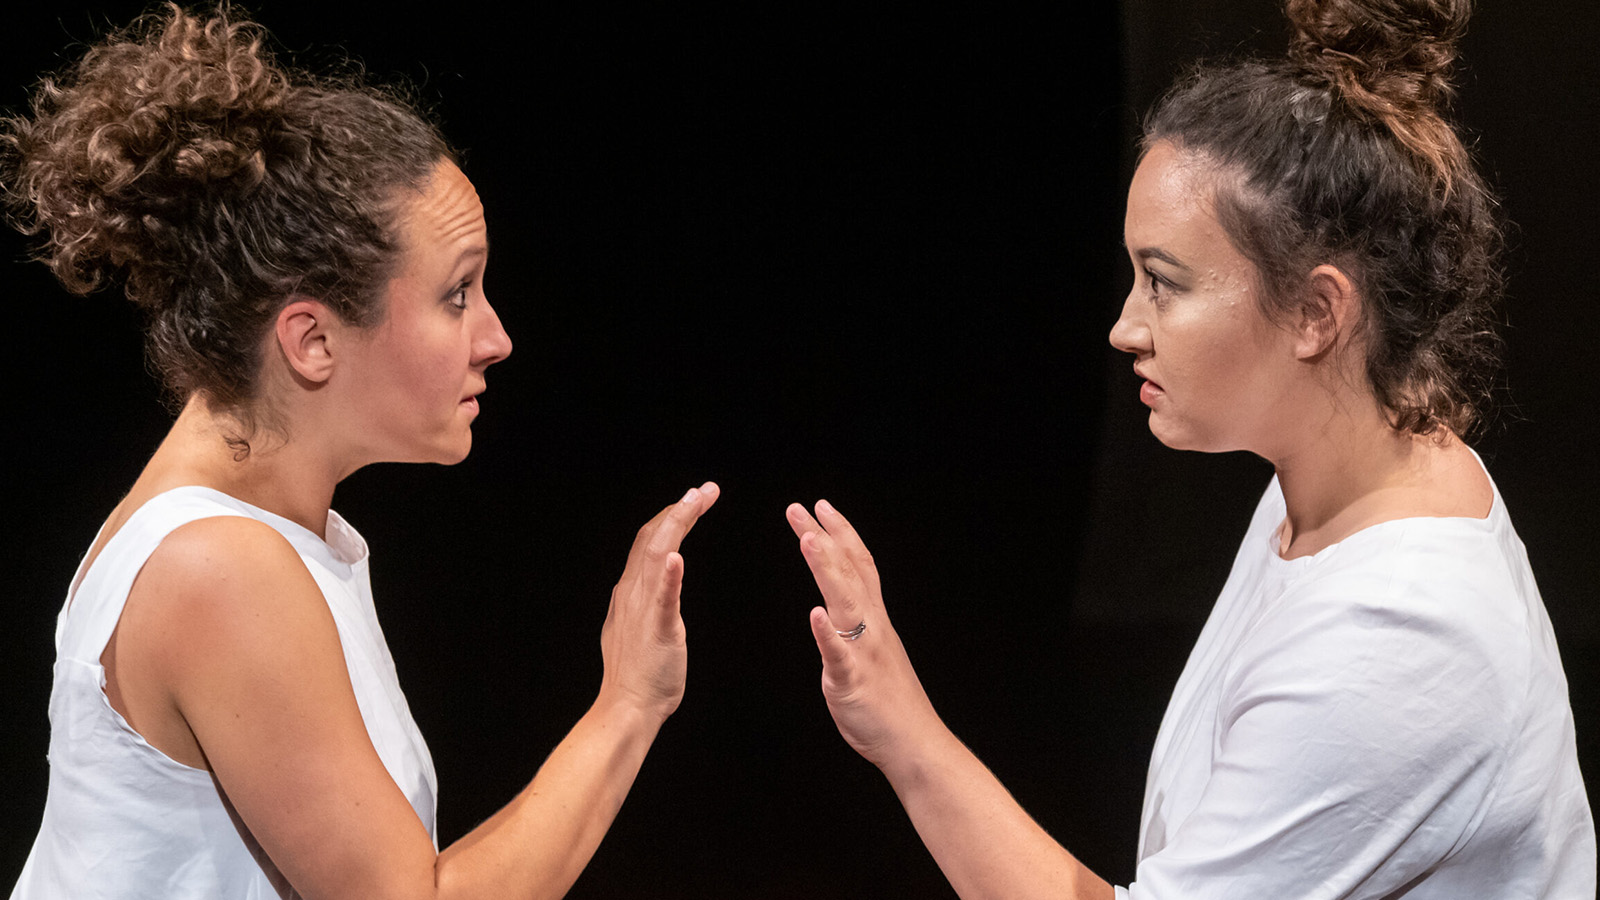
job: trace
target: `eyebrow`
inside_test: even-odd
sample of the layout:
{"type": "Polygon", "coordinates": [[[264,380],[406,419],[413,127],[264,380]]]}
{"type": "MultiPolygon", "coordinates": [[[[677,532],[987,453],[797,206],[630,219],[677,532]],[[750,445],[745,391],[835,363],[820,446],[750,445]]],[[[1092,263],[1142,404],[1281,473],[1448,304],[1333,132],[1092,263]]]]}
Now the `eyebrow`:
{"type": "Polygon", "coordinates": [[[487,257],[489,250],[487,241],[486,240],[481,244],[474,245],[463,250],[456,257],[455,264],[458,265],[469,259],[487,257]]]}
{"type": "Polygon", "coordinates": [[[1189,267],[1165,251],[1159,248],[1142,248],[1136,252],[1136,256],[1141,260],[1154,258],[1185,272],[1191,271],[1189,267]]]}

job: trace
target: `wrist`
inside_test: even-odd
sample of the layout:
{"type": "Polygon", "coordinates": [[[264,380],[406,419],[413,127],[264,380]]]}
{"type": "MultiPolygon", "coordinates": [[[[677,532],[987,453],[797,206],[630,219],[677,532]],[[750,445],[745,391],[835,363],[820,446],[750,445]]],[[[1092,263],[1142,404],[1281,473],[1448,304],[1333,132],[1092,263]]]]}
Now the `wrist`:
{"type": "Polygon", "coordinates": [[[607,727],[645,734],[652,738],[676,707],[657,702],[646,702],[625,691],[603,684],[588,713],[607,727]]]}
{"type": "Polygon", "coordinates": [[[916,732],[885,746],[873,761],[898,793],[917,790],[939,781],[939,773],[949,769],[954,759],[970,754],[965,745],[935,716],[916,732]]]}

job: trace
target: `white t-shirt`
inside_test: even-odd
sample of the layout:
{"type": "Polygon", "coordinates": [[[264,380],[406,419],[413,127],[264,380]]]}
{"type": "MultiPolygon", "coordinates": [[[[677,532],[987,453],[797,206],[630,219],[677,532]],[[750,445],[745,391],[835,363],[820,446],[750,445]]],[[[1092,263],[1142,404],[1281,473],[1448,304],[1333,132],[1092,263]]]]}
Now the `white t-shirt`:
{"type": "Polygon", "coordinates": [[[335,622],[359,709],[377,754],[431,835],[434,831],[437,787],[431,757],[409,711],[373,608],[365,540],[336,514],[329,512],[326,541],[291,521],[209,488],[181,487],[152,498],[131,516],[87,569],[81,566],[57,623],[57,655],[50,705],[50,782],[42,826],[11,900],[120,897],[124,900],[258,900],[296,896],[227,803],[210,772],[177,763],[146,742],[108,702],[100,657],[120,616],[135,576],[164,537],[185,523],[216,515],[252,517],[272,526],[292,544],[321,590],[335,622]]]}
{"type": "Polygon", "coordinates": [[[1285,503],[1275,478],[1258,507],[1227,582],[1176,686],[1153,749],[1144,804],[1136,881],[1117,891],[1119,900],[1386,898],[1437,900],[1524,898],[1593,899],[1596,891],[1596,833],[1578,766],[1567,686],[1551,628],[1529,564],[1496,489],[1488,518],[1410,518],[1372,526],[1310,557],[1284,561],[1276,552],[1285,503]]]}

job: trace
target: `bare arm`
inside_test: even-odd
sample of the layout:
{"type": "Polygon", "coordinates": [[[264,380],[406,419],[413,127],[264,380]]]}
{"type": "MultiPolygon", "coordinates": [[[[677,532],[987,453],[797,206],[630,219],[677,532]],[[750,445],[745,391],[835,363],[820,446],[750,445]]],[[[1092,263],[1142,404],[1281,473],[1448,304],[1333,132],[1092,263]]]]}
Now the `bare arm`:
{"type": "Polygon", "coordinates": [[[152,556],[133,588],[117,637],[118,678],[135,707],[157,710],[148,720],[150,734],[163,735],[162,722],[177,723],[215,776],[241,819],[291,884],[306,898],[560,897],[581,872],[619,809],[662,722],[682,699],[686,656],[678,596],[684,567],[678,543],[718,495],[709,484],[666,509],[641,530],[613,596],[602,638],[605,672],[597,700],[545,762],[530,785],[502,810],[443,853],[435,854],[430,837],[372,747],[351,688],[336,628],[318,589],[293,549],[268,527],[248,519],[205,519],[177,530],[152,556]],[[155,685],[154,704],[139,705],[137,685],[155,685]]]}
{"type": "Polygon", "coordinates": [[[811,611],[810,622],[823,664],[822,690],[844,739],[887,776],[922,839],[959,895],[966,900],[1041,898],[1111,900],[1112,887],[1081,864],[1034,822],[976,757],[961,744],[937,716],[884,609],[876,565],[859,536],[842,516],[824,501],[817,504],[817,519],[796,503],[786,513],[826,604],[811,611]],[[865,623],[867,628],[853,641],[840,636],[865,623]]]}

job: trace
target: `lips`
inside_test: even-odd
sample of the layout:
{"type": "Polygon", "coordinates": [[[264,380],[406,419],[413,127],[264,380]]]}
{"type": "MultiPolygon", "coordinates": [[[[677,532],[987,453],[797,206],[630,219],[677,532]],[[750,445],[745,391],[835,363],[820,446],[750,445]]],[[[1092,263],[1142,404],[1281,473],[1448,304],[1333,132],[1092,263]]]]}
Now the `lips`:
{"type": "Polygon", "coordinates": [[[1153,406],[1158,399],[1165,395],[1161,388],[1152,382],[1147,381],[1141,386],[1140,393],[1140,400],[1147,405],[1153,406]]]}
{"type": "Polygon", "coordinates": [[[1136,375],[1145,379],[1140,389],[1140,400],[1147,405],[1153,405],[1157,399],[1164,395],[1164,390],[1158,383],[1151,379],[1136,366],[1135,371],[1136,375]]]}

